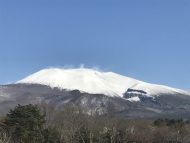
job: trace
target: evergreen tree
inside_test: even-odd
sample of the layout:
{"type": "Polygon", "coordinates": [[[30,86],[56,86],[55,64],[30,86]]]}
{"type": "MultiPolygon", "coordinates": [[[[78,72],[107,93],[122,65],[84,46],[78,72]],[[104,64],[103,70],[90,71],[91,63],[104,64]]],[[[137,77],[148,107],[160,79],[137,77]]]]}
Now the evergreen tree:
{"type": "Polygon", "coordinates": [[[47,128],[49,129],[45,129],[43,133],[44,137],[44,141],[42,142],[47,143],[60,143],[61,142],[61,138],[59,133],[58,133],[56,129],[52,128],[47,128]]]}
{"type": "Polygon", "coordinates": [[[42,143],[43,141],[43,133],[45,120],[45,116],[42,114],[37,106],[29,104],[24,106],[19,105],[14,108],[16,109],[10,110],[5,119],[4,124],[6,124],[11,135],[13,142],[24,143],[42,143]]]}

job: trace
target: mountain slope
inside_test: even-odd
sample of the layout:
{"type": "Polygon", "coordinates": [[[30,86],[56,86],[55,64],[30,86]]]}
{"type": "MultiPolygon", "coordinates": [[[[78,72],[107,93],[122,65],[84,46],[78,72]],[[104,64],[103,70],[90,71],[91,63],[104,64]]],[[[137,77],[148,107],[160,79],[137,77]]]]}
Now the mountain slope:
{"type": "Polygon", "coordinates": [[[91,69],[80,68],[78,69],[65,69],[55,68],[52,68],[48,69],[44,69],[25,78],[15,83],[30,84],[40,84],[49,86],[53,88],[57,87],[57,88],[61,89],[72,90],[79,90],[82,92],[84,92],[92,94],[103,94],[109,96],[114,96],[123,97],[123,94],[129,89],[141,90],[147,93],[147,96],[157,96],[163,94],[182,94],[189,95],[189,93],[185,91],[165,86],[153,84],[151,84],[134,79],[127,77],[111,72],[102,72],[91,69]]]}
{"type": "Polygon", "coordinates": [[[190,118],[190,96],[189,92],[165,86],[147,83],[111,72],[102,72],[91,69],[86,69],[82,68],[78,69],[66,69],[53,68],[49,69],[45,69],[31,75],[13,84],[0,86],[0,115],[4,115],[9,109],[14,107],[18,104],[37,104],[41,106],[53,107],[58,110],[62,110],[66,104],[75,105],[83,110],[83,112],[89,114],[103,114],[111,111],[113,113],[120,116],[124,116],[130,118],[150,118],[165,117],[190,118]]]}

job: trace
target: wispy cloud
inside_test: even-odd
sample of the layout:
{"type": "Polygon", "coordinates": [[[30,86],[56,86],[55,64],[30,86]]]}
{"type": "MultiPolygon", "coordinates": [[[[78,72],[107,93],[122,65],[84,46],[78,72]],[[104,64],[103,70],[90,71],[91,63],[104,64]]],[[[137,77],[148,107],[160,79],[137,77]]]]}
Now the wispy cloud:
{"type": "Polygon", "coordinates": [[[78,69],[76,68],[81,69],[92,69],[98,71],[105,72],[110,70],[107,70],[99,66],[88,66],[82,63],[79,65],[67,64],[63,66],[50,66],[46,68],[49,69],[55,68],[68,69],[78,69]]]}

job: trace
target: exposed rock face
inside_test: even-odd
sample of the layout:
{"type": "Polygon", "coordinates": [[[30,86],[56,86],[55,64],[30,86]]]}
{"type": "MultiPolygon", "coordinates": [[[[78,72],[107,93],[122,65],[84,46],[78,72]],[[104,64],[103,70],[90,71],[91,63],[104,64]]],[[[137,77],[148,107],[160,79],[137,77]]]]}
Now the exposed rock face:
{"type": "Polygon", "coordinates": [[[101,94],[92,94],[81,92],[78,90],[66,91],[68,90],[61,90],[57,88],[51,88],[48,86],[36,84],[13,84],[11,85],[6,85],[0,86],[0,114],[3,115],[11,108],[12,108],[18,104],[30,104],[28,103],[46,105],[55,107],[58,111],[59,110],[63,109],[65,104],[74,104],[80,107],[85,113],[90,114],[96,114],[94,113],[103,114],[108,112],[112,112],[115,114],[120,116],[124,116],[130,118],[153,118],[162,116],[167,117],[174,117],[179,118],[181,117],[190,118],[190,96],[185,95],[181,94],[165,94],[153,97],[149,96],[144,96],[147,94],[143,91],[138,91],[129,89],[125,92],[123,97],[113,97],[101,94]],[[130,101],[128,99],[133,97],[138,97],[140,100],[140,102],[130,101]]]}

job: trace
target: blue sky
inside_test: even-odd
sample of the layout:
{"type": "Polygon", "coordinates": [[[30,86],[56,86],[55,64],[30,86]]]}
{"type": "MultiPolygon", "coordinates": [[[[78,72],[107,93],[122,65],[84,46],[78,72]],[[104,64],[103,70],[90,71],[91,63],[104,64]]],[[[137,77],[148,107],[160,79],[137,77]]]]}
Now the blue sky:
{"type": "Polygon", "coordinates": [[[75,66],[83,64],[87,67],[98,67],[103,70],[116,72],[128,76],[149,82],[167,85],[184,89],[190,90],[190,0],[161,0],[157,1],[151,0],[68,0],[33,0],[29,1],[23,0],[13,0],[5,1],[0,1],[0,83],[2,84],[16,81],[26,76],[43,68],[49,67],[70,65],[75,66]]]}

